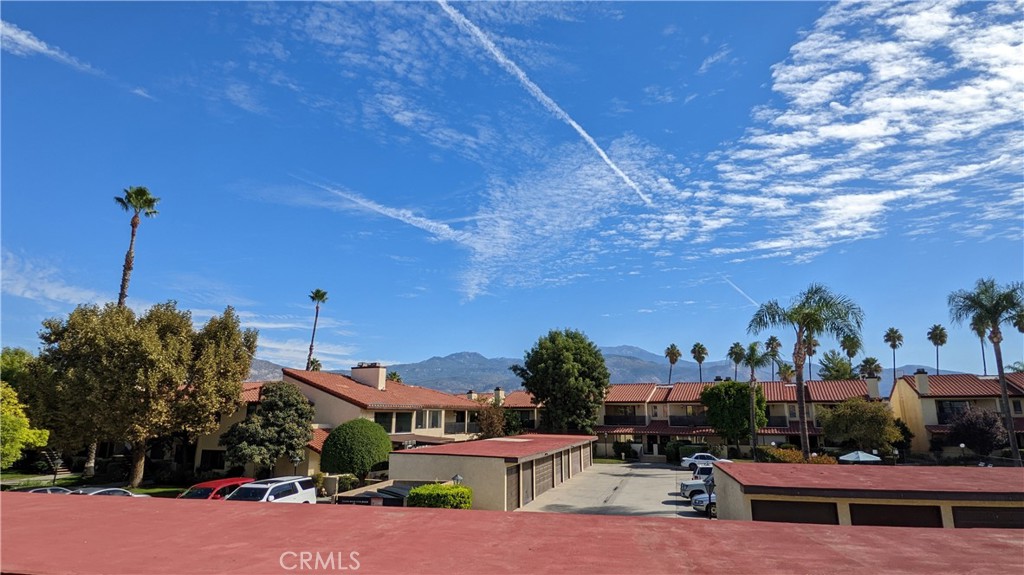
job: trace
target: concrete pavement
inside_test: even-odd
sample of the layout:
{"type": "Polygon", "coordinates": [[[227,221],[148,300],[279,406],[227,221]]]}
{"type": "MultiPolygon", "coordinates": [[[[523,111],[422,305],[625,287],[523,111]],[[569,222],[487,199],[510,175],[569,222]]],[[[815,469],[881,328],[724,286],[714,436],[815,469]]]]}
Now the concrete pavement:
{"type": "Polygon", "coordinates": [[[546,492],[519,510],[525,512],[536,512],[663,517],[703,518],[703,515],[693,511],[688,501],[679,494],[679,482],[691,479],[692,473],[677,466],[652,463],[624,463],[620,464],[595,464],[568,482],[546,492]]]}

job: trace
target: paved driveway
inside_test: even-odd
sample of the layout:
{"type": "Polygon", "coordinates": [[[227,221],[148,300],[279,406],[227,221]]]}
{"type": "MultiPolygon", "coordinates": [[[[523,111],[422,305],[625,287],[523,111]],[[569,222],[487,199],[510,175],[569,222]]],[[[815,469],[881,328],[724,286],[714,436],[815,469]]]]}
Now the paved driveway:
{"type": "Polygon", "coordinates": [[[702,518],[679,493],[679,482],[691,479],[691,473],[678,467],[661,464],[632,463],[628,464],[595,464],[568,482],[546,492],[524,507],[520,511],[588,514],[702,518]]]}

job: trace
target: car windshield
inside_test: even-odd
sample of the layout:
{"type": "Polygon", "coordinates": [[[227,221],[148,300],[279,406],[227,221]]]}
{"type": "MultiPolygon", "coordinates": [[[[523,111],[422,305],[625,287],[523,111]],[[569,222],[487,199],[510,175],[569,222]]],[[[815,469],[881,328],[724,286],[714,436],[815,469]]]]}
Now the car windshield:
{"type": "Polygon", "coordinates": [[[226,500],[257,501],[262,501],[267,492],[267,486],[241,486],[230,495],[226,500]]]}
{"type": "Polygon", "coordinates": [[[180,496],[180,498],[187,499],[208,499],[213,492],[213,488],[208,487],[196,488],[194,487],[189,489],[180,496]]]}

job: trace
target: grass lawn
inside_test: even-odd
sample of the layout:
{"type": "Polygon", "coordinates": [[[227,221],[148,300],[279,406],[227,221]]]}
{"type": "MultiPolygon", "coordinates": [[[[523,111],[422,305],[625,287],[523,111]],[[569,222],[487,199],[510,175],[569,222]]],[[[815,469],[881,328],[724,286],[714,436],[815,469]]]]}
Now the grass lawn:
{"type": "MultiPolygon", "coordinates": [[[[41,481],[21,481],[15,485],[5,485],[4,489],[12,488],[17,489],[49,486],[53,485],[65,487],[70,489],[76,487],[81,486],[83,483],[79,474],[65,475],[59,476],[54,483],[51,478],[41,481]]],[[[36,477],[29,474],[27,477],[36,477]]],[[[4,478],[7,478],[6,473],[4,478]]]]}
{"type": "Polygon", "coordinates": [[[153,497],[172,498],[176,497],[186,489],[186,488],[169,486],[156,486],[152,487],[129,489],[132,493],[149,495],[153,497]]]}
{"type": "Polygon", "coordinates": [[[618,459],[608,458],[600,458],[594,457],[592,461],[595,464],[620,464],[625,462],[618,459]]]}
{"type": "Polygon", "coordinates": [[[37,473],[27,473],[12,471],[0,471],[0,480],[15,480],[28,478],[35,477],[42,475],[37,473]]]}

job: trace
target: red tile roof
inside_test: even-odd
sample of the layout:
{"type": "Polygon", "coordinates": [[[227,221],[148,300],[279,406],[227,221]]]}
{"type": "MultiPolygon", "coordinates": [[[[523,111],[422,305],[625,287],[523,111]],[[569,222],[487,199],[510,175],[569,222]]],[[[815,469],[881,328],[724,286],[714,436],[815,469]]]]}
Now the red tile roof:
{"type": "MultiPolygon", "coordinates": [[[[814,380],[805,382],[806,388],[811,401],[815,402],[834,403],[841,402],[854,397],[868,398],[867,386],[864,380],[854,379],[850,380],[814,380]]],[[[794,401],[796,401],[794,392],[794,401]]]]}
{"type": "Polygon", "coordinates": [[[691,428],[670,427],[667,420],[652,420],[648,425],[599,425],[594,428],[596,433],[627,434],[659,434],[666,435],[679,432],[682,430],[688,430],[691,428]]]}
{"type": "Polygon", "coordinates": [[[796,384],[793,384],[780,381],[772,381],[768,382],[759,382],[768,403],[793,403],[797,401],[796,384]]]}
{"type": "Polygon", "coordinates": [[[392,456],[409,454],[418,456],[433,455],[442,455],[495,458],[502,458],[508,460],[526,460],[571,447],[586,445],[597,439],[593,436],[581,435],[525,434],[517,436],[477,440],[418,448],[393,452],[392,456]]]}
{"type": "MultiPolygon", "coordinates": [[[[937,425],[926,425],[925,427],[928,432],[938,435],[947,434],[951,431],[953,425],[945,424],[939,424],[937,425]]],[[[1015,432],[1018,433],[1024,431],[1024,417],[1013,417],[1013,423],[1015,432]]],[[[1002,417],[1000,413],[1000,421],[1002,421],[1002,417]]]]}
{"type": "Polygon", "coordinates": [[[709,387],[711,383],[684,382],[674,383],[666,401],[673,403],[699,403],[699,398],[704,388],[709,387]]]}
{"type": "Polygon", "coordinates": [[[322,391],[365,409],[376,410],[405,409],[422,409],[426,408],[439,409],[480,410],[481,405],[464,397],[456,396],[431,389],[413,386],[394,381],[387,381],[384,391],[360,383],[345,375],[319,371],[303,371],[284,368],[283,372],[284,376],[322,391]]]}
{"type": "Polygon", "coordinates": [[[331,430],[327,428],[313,428],[313,438],[307,443],[307,447],[317,453],[322,453],[323,445],[331,430]]]}
{"type": "Polygon", "coordinates": [[[646,403],[658,385],[651,383],[635,383],[633,384],[614,384],[610,385],[604,403],[646,403]]]}
{"type": "Polygon", "coordinates": [[[651,396],[649,400],[650,403],[663,403],[667,402],[670,394],[674,387],[664,386],[658,386],[654,391],[651,396]]]}
{"type": "Polygon", "coordinates": [[[265,382],[243,382],[242,385],[241,401],[244,403],[256,403],[260,401],[260,391],[265,382]]]}
{"type": "MultiPolygon", "coordinates": [[[[798,422],[792,422],[786,427],[765,427],[759,429],[758,434],[763,435],[798,435],[800,432],[798,422]]],[[[822,435],[822,429],[812,425],[808,425],[808,434],[814,436],[822,435]]]]}
{"type": "Polygon", "coordinates": [[[536,408],[537,406],[532,403],[533,395],[524,390],[517,390],[507,394],[503,404],[504,407],[513,408],[536,408]]]}
{"type": "MultiPolygon", "coordinates": [[[[928,375],[929,397],[997,397],[1001,395],[999,380],[996,376],[990,376],[984,377],[971,374],[950,374],[946,375],[928,375]]],[[[1007,374],[1009,396],[1024,396],[1024,374],[1015,374],[1007,374]]],[[[902,379],[907,382],[912,390],[918,392],[915,375],[905,375],[902,379]]]]}

